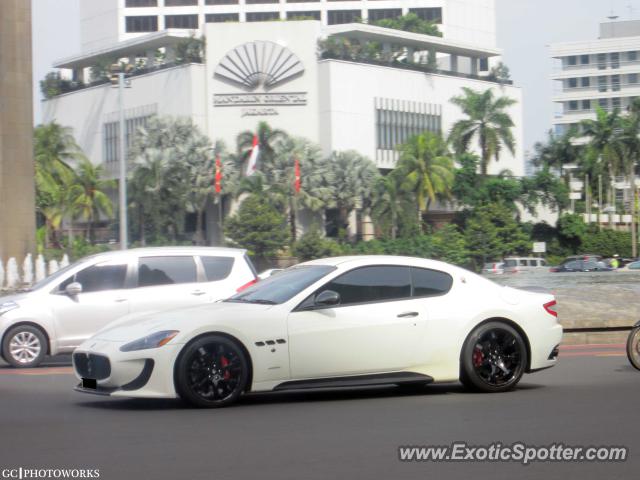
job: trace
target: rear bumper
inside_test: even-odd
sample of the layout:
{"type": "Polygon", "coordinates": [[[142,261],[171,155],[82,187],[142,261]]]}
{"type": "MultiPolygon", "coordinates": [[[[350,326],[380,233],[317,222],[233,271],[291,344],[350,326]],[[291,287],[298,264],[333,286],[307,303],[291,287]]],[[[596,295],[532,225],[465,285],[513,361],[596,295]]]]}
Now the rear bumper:
{"type": "Polygon", "coordinates": [[[537,335],[536,341],[531,341],[531,359],[528,373],[530,373],[552,367],[558,363],[558,357],[556,349],[562,341],[563,329],[559,323],[552,327],[543,335],[537,335]]]}

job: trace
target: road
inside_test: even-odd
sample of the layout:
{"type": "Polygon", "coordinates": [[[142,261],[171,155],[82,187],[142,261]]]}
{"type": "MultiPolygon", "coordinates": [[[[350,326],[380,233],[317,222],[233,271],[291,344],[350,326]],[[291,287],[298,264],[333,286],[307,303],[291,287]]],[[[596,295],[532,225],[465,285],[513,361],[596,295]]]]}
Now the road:
{"type": "Polygon", "coordinates": [[[343,391],[249,395],[234,407],[217,410],[193,410],[176,401],[115,400],[72,392],[74,381],[65,358],[48,363],[46,367],[23,372],[0,366],[0,468],[100,468],[100,479],[314,479],[541,478],[619,479],[636,478],[640,469],[639,403],[640,397],[640,373],[629,366],[621,345],[603,346],[569,346],[562,349],[560,365],[552,369],[525,376],[518,389],[510,393],[489,395],[465,392],[460,385],[433,385],[418,393],[402,393],[392,387],[343,391]],[[630,457],[625,463],[538,463],[526,466],[515,463],[403,463],[398,460],[399,445],[444,445],[456,441],[485,446],[497,441],[505,445],[519,441],[538,446],[561,442],[567,445],[619,445],[629,447],[630,457]]]}

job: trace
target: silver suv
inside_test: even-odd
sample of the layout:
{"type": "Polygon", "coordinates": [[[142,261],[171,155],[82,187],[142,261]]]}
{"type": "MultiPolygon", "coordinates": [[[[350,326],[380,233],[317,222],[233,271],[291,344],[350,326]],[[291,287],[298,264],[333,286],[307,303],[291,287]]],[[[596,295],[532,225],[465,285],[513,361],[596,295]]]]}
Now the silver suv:
{"type": "Polygon", "coordinates": [[[87,257],[59,271],[35,285],[28,291],[0,298],[0,326],[1,354],[5,361],[16,367],[33,367],[40,364],[46,354],[53,355],[70,352],[105,325],[125,315],[193,306],[226,298],[257,281],[256,272],[245,250],[202,247],[162,247],[109,252],[87,257]]]}

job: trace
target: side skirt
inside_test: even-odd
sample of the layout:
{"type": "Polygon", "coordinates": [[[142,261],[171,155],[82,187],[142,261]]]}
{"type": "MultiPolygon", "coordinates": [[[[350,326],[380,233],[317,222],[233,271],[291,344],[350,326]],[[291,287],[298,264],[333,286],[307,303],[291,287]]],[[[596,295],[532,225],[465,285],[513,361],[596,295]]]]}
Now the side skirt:
{"type": "Polygon", "coordinates": [[[427,375],[410,372],[393,372],[395,373],[375,374],[361,375],[341,377],[333,377],[282,382],[273,388],[273,391],[278,391],[308,389],[355,387],[396,384],[427,384],[433,382],[433,378],[427,375]]]}

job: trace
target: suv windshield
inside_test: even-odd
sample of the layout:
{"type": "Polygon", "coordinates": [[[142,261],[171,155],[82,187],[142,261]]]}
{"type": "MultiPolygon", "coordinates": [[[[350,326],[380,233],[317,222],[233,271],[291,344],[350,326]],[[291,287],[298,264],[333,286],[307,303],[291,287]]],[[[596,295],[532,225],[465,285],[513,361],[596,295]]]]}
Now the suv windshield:
{"type": "Polygon", "coordinates": [[[291,268],[278,273],[278,274],[265,279],[224,301],[226,302],[238,302],[272,304],[279,304],[287,301],[335,269],[333,266],[313,265],[315,266],[300,266],[291,268]]]}

